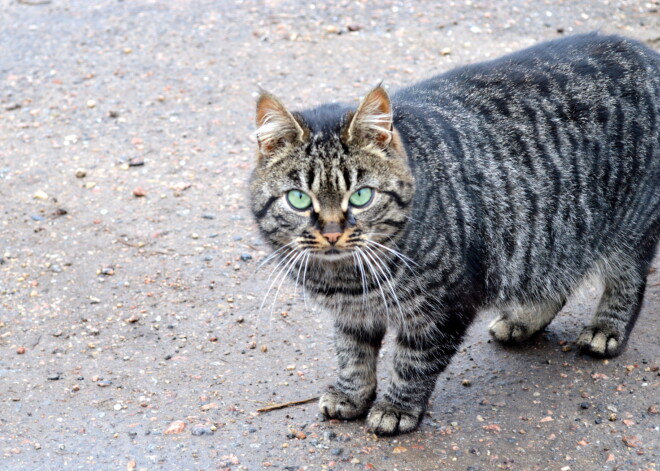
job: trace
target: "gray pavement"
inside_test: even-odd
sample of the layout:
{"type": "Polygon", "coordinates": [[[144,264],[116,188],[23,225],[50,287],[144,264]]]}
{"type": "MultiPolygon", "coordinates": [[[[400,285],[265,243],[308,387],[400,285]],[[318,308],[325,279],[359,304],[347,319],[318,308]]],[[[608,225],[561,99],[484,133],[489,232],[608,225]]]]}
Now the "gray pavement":
{"type": "Polygon", "coordinates": [[[258,85],[275,93],[293,108],[335,100],[353,102],[380,80],[393,89],[463,64],[488,59],[550,38],[597,29],[632,36],[660,49],[660,6],[657,0],[596,2],[521,0],[494,2],[333,1],[313,3],[296,1],[0,0],[0,470],[299,470],[461,470],[646,471],[660,469],[659,363],[660,273],[652,272],[643,312],[625,354],[611,361],[595,360],[578,354],[573,341],[593,311],[599,288],[587,286],[544,333],[524,347],[506,348],[491,343],[486,332],[488,313],[475,324],[462,350],[439,380],[429,411],[418,433],[383,439],[369,434],[362,422],[321,421],[314,402],[258,414],[263,405],[314,398],[335,378],[329,316],[306,305],[301,295],[288,285],[260,311],[271,268],[256,269],[267,252],[249,215],[246,183],[254,160],[253,109],[258,85]]]}

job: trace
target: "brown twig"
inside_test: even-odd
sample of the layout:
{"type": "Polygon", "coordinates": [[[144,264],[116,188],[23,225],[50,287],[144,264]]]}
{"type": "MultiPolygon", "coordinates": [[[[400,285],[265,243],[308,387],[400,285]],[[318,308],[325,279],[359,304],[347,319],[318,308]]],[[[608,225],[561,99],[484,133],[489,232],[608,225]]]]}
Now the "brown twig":
{"type": "Polygon", "coordinates": [[[129,247],[136,248],[142,248],[148,245],[144,242],[133,243],[129,242],[128,241],[121,238],[116,239],[116,241],[120,243],[129,247]]]}
{"type": "Polygon", "coordinates": [[[257,409],[257,412],[267,412],[292,406],[297,405],[303,404],[315,401],[319,399],[319,397],[315,397],[302,400],[288,402],[276,404],[274,404],[257,409]]]}

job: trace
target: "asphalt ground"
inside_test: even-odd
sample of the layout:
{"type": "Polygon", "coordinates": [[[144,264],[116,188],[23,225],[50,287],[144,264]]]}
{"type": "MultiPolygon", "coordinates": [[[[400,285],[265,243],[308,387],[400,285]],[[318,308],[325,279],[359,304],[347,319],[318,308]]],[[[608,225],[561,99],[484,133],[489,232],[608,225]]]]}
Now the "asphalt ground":
{"type": "MultiPolygon", "coordinates": [[[[486,313],[471,330],[465,345],[439,380],[428,412],[418,432],[394,438],[376,438],[361,422],[322,421],[314,402],[260,413],[261,406],[317,397],[336,376],[329,316],[307,305],[288,283],[259,310],[269,284],[270,267],[256,268],[268,253],[248,212],[247,182],[254,160],[254,103],[259,86],[272,91],[293,109],[336,100],[352,103],[381,80],[392,90],[459,65],[489,59],[548,39],[595,30],[638,38],[656,49],[660,47],[659,1],[632,1],[370,2],[73,0],[0,0],[0,449],[2,470],[261,470],[547,470],[655,470],[660,468],[659,363],[660,274],[651,272],[644,308],[625,354],[606,362],[579,355],[573,341],[594,310],[599,287],[586,286],[541,336],[522,347],[506,348],[490,342],[486,329],[491,314],[486,313]]],[[[388,359],[391,342],[385,342],[383,363],[388,359]]]]}

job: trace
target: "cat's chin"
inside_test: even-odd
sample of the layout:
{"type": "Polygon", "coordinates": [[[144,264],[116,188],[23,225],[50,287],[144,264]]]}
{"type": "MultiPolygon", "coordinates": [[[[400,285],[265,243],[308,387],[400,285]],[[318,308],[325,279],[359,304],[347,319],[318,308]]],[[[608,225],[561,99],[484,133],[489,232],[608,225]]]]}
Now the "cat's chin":
{"type": "Polygon", "coordinates": [[[314,253],[314,257],[318,260],[324,262],[335,262],[345,260],[351,257],[352,251],[348,250],[330,249],[325,251],[318,251],[314,253]]]}

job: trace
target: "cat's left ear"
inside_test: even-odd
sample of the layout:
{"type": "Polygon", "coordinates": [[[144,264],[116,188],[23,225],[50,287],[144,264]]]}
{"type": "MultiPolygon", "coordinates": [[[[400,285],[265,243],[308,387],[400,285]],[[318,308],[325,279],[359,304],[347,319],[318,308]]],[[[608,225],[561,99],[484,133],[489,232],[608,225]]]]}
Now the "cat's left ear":
{"type": "Polygon", "coordinates": [[[362,101],[350,120],[350,123],[344,133],[344,138],[346,142],[350,144],[367,145],[371,144],[375,145],[379,148],[384,149],[388,147],[392,141],[393,135],[393,124],[392,107],[390,99],[385,89],[379,85],[368,93],[362,101]]]}

